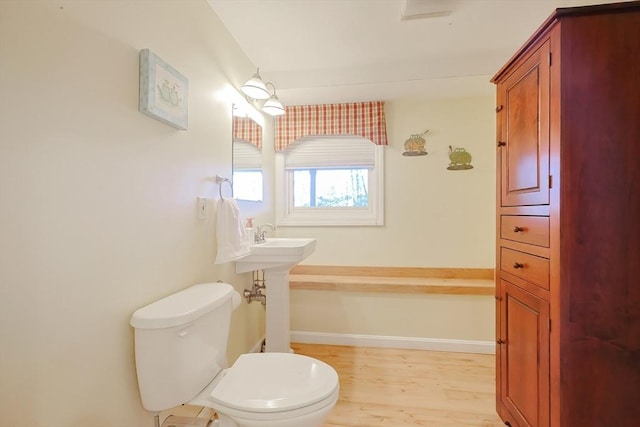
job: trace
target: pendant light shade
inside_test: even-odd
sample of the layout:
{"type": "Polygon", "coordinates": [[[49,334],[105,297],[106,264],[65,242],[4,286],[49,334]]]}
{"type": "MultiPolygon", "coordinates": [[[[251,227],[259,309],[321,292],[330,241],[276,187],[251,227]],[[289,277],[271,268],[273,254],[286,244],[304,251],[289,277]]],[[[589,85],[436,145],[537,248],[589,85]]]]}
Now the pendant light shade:
{"type": "Polygon", "coordinates": [[[285,114],[285,110],[283,106],[279,100],[275,92],[275,86],[274,89],[274,94],[263,104],[262,111],[272,116],[277,116],[285,114]]]}
{"type": "Polygon", "coordinates": [[[261,100],[268,99],[270,95],[259,73],[259,67],[256,72],[241,88],[242,92],[247,96],[251,98],[261,100]]]}

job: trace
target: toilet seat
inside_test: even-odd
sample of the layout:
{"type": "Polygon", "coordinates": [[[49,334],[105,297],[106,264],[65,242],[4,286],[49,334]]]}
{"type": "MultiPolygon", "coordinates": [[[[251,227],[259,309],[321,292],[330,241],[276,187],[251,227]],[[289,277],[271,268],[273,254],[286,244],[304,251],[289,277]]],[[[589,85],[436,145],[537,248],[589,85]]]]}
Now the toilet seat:
{"type": "Polygon", "coordinates": [[[338,376],[334,369],[325,363],[307,356],[285,353],[251,353],[241,355],[212,391],[211,396],[215,408],[230,415],[274,419],[286,414],[286,416],[297,416],[315,411],[328,405],[334,404],[337,399],[339,388],[338,376]]]}

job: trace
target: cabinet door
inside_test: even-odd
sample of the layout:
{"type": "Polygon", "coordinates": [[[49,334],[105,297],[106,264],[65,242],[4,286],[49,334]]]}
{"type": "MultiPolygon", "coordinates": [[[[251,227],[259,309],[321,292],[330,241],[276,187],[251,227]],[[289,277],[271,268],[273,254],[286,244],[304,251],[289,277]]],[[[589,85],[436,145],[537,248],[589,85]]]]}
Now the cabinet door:
{"type": "Polygon", "coordinates": [[[550,423],[549,404],[549,327],[549,303],[506,281],[501,280],[500,317],[500,336],[498,343],[500,347],[498,379],[500,383],[499,390],[499,405],[507,409],[511,417],[501,414],[504,420],[515,426],[524,427],[548,427],[550,423]]]}
{"type": "Polygon", "coordinates": [[[499,126],[498,146],[500,150],[500,194],[501,206],[543,205],[549,203],[549,162],[550,72],[550,41],[548,40],[518,64],[516,69],[498,84],[497,91],[499,116],[498,120],[499,126]]]}

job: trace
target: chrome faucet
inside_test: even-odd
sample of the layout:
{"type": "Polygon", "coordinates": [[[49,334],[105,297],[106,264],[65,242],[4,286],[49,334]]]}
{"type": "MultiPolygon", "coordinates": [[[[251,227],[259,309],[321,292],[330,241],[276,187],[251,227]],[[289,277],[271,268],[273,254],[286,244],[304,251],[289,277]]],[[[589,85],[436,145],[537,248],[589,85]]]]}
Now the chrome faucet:
{"type": "Polygon", "coordinates": [[[266,231],[262,231],[263,227],[268,227],[272,229],[270,230],[275,230],[276,228],[273,224],[269,223],[265,223],[257,227],[257,231],[255,235],[255,243],[261,243],[265,242],[265,239],[266,231]]]}

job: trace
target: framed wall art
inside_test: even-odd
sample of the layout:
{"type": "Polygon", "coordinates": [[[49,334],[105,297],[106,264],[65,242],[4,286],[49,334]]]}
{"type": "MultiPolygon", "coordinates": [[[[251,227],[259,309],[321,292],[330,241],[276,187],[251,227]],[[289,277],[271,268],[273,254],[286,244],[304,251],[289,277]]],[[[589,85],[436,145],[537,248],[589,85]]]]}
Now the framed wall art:
{"type": "Polygon", "coordinates": [[[184,130],[188,129],[188,79],[174,68],[148,49],[141,49],[140,54],[140,77],[139,100],[139,111],[178,129],[184,130]]]}

